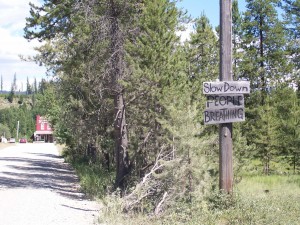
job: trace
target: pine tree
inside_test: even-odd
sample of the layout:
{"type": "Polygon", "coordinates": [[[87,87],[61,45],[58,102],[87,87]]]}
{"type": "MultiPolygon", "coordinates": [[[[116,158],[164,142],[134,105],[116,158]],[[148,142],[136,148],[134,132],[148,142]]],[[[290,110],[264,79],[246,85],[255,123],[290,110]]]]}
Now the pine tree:
{"type": "Polygon", "coordinates": [[[130,141],[135,153],[133,157],[135,161],[136,167],[134,171],[139,177],[143,177],[148,168],[152,165],[164,142],[161,126],[158,120],[163,115],[165,110],[164,106],[160,101],[165,92],[176,82],[181,83],[182,72],[177,69],[180,64],[177,60],[180,55],[176,49],[180,39],[175,35],[175,30],[178,23],[178,12],[174,4],[167,0],[159,1],[158,0],[152,1],[144,1],[143,11],[138,16],[138,21],[137,26],[140,31],[132,40],[128,45],[129,59],[132,66],[132,74],[126,81],[125,85],[127,90],[127,98],[135,100],[127,107],[131,129],[131,136],[135,139],[130,141]],[[145,144],[141,144],[144,139],[145,144]]]}
{"type": "Polygon", "coordinates": [[[245,34],[245,38],[243,40],[243,48],[245,52],[245,57],[243,59],[242,67],[244,72],[243,77],[248,78],[251,82],[252,90],[262,90],[261,103],[263,104],[266,91],[279,79],[284,79],[289,72],[288,67],[288,62],[285,50],[285,33],[283,25],[281,21],[279,21],[278,14],[276,8],[279,1],[277,0],[268,0],[264,1],[256,0],[247,0],[247,9],[244,15],[243,30],[245,34]]]}
{"type": "Polygon", "coordinates": [[[239,78],[243,78],[242,75],[241,66],[243,59],[244,55],[244,51],[242,49],[243,36],[242,25],[242,15],[239,11],[238,2],[239,1],[235,0],[232,3],[232,32],[233,60],[233,80],[239,80],[239,78]]]}
{"type": "MultiPolygon", "coordinates": [[[[219,57],[218,38],[216,33],[213,29],[210,23],[208,18],[203,14],[195,22],[195,32],[191,34],[191,38],[188,44],[187,55],[189,63],[188,68],[189,80],[189,84],[191,87],[191,92],[192,96],[191,100],[196,102],[198,105],[199,113],[197,117],[198,121],[202,123],[203,119],[203,112],[205,108],[206,97],[202,93],[201,89],[203,82],[208,81],[213,81],[219,78],[219,57]]],[[[206,135],[213,137],[217,131],[216,126],[206,126],[205,129],[206,135]]]]}
{"type": "MultiPolygon", "coordinates": [[[[203,14],[196,20],[195,25],[195,32],[191,34],[191,39],[189,43],[189,55],[190,65],[189,72],[191,77],[191,81],[195,94],[203,93],[200,89],[204,81],[213,80],[218,78],[219,52],[218,47],[217,36],[213,30],[208,18],[203,14]]],[[[194,96],[199,99],[199,96],[194,96]]]]}
{"type": "Polygon", "coordinates": [[[284,17],[285,27],[288,31],[289,36],[288,34],[287,43],[288,41],[287,49],[289,53],[289,58],[291,58],[292,59],[293,67],[292,75],[293,81],[297,86],[298,90],[298,94],[300,97],[300,76],[299,72],[300,66],[300,49],[299,45],[300,31],[300,1],[298,0],[284,0],[285,5],[284,3],[282,6],[285,12],[284,17]]]}
{"type": "MultiPolygon", "coordinates": [[[[131,125],[129,134],[131,138],[130,147],[134,153],[131,157],[133,165],[133,171],[140,179],[132,193],[125,197],[125,210],[150,210],[157,214],[161,212],[163,208],[179,206],[177,202],[188,202],[190,207],[198,201],[203,200],[205,193],[210,186],[209,182],[210,178],[207,171],[209,167],[213,167],[207,161],[205,153],[211,151],[213,144],[202,133],[203,128],[197,118],[199,102],[194,100],[199,98],[199,94],[192,88],[199,88],[191,85],[191,78],[188,72],[191,67],[185,47],[181,46],[175,32],[178,25],[179,12],[175,7],[174,3],[167,0],[144,1],[144,7],[137,25],[140,33],[133,37],[128,45],[129,59],[132,66],[132,75],[124,81],[128,99],[132,99],[127,107],[129,121],[131,125]],[[203,139],[199,138],[201,132],[203,139]]],[[[194,66],[200,68],[197,72],[197,82],[203,79],[200,73],[207,74],[208,69],[198,63],[194,60],[194,66]]],[[[208,46],[203,46],[203,60],[208,67],[210,63],[205,61],[210,53],[208,46]]]]}
{"type": "Polygon", "coordinates": [[[34,78],[34,87],[33,85],[34,91],[33,89],[34,94],[37,94],[38,93],[38,89],[37,82],[36,78],[34,78]]]}
{"type": "Polygon", "coordinates": [[[9,93],[7,98],[10,103],[12,103],[14,99],[15,95],[15,91],[14,86],[12,83],[11,89],[9,93]]]}
{"type": "Polygon", "coordinates": [[[276,112],[279,123],[278,130],[278,135],[277,139],[280,140],[278,146],[278,156],[286,160],[292,167],[295,174],[296,170],[300,163],[300,158],[299,160],[300,152],[300,123],[299,119],[300,113],[300,105],[299,100],[295,91],[291,88],[287,86],[282,86],[275,91],[276,103],[276,112]]]}
{"type": "Polygon", "coordinates": [[[29,78],[27,76],[26,90],[27,95],[31,95],[33,93],[32,88],[32,87],[29,82],[29,78]]]}
{"type": "Polygon", "coordinates": [[[255,143],[254,157],[262,160],[264,167],[264,173],[269,174],[270,162],[277,153],[276,133],[278,132],[278,122],[273,112],[274,105],[272,89],[276,88],[279,82],[288,78],[290,70],[289,62],[287,58],[286,47],[286,33],[283,24],[278,18],[277,8],[279,1],[275,0],[268,0],[264,1],[256,0],[247,0],[247,9],[244,15],[243,26],[242,26],[244,34],[242,40],[244,55],[241,65],[242,77],[250,80],[253,93],[246,103],[248,105],[246,113],[247,120],[244,126],[244,131],[247,135],[248,144],[255,143]]]}
{"type": "Polygon", "coordinates": [[[135,1],[103,0],[100,5],[96,2],[89,2],[79,3],[75,1],[62,2],[48,1],[41,7],[31,6],[31,17],[27,19],[27,25],[25,29],[25,37],[30,40],[35,38],[46,41],[44,45],[39,48],[40,54],[34,59],[45,64],[59,79],[58,86],[63,105],[61,113],[64,120],[60,125],[67,130],[75,126],[81,126],[69,136],[73,139],[69,143],[74,155],[78,155],[82,157],[86,155],[86,146],[92,145],[100,148],[102,141],[115,139],[115,150],[108,149],[110,154],[115,154],[115,161],[116,175],[115,186],[125,190],[126,178],[129,171],[129,163],[127,143],[127,126],[125,112],[124,88],[121,83],[126,74],[126,67],[124,45],[129,28],[132,13],[134,13],[139,4],[135,1]],[[109,127],[114,123],[114,133],[109,127]],[[35,31],[35,27],[40,28],[35,31]],[[56,26],[52,27],[53,22],[56,26]],[[88,19],[85,15],[89,15],[88,19]]]}

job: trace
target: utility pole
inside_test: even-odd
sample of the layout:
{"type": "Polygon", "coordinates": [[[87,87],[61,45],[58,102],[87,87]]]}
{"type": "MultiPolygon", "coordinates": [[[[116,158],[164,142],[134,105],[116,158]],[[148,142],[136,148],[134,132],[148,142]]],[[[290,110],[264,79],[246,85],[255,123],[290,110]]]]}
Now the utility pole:
{"type": "MultiPolygon", "coordinates": [[[[220,81],[232,81],[232,4],[231,0],[220,0],[220,73],[219,77],[220,81]]],[[[223,123],[219,125],[219,170],[220,174],[219,181],[219,185],[220,189],[227,193],[231,193],[233,186],[233,160],[232,154],[233,150],[232,141],[232,123],[223,123]]]]}
{"type": "Polygon", "coordinates": [[[19,121],[17,121],[17,130],[16,141],[18,141],[19,127],[19,121]]]}

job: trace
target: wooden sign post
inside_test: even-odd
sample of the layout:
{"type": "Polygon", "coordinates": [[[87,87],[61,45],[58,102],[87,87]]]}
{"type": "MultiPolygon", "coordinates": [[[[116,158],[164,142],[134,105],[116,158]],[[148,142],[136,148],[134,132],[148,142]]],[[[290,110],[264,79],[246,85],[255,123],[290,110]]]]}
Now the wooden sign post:
{"type": "MultiPolygon", "coordinates": [[[[220,73],[219,77],[220,81],[232,81],[232,5],[231,0],[220,0],[220,73]]],[[[221,123],[219,126],[219,174],[219,188],[227,193],[232,193],[233,183],[233,160],[232,129],[232,123],[221,123]]]]}
{"type": "Polygon", "coordinates": [[[233,161],[232,126],[232,122],[238,122],[245,121],[244,100],[244,94],[250,94],[250,81],[232,81],[232,42],[231,38],[232,32],[232,5],[231,0],[220,0],[220,69],[219,82],[203,82],[203,94],[207,95],[206,109],[204,112],[204,124],[220,124],[219,127],[219,188],[226,193],[232,193],[233,183],[233,161]]]}

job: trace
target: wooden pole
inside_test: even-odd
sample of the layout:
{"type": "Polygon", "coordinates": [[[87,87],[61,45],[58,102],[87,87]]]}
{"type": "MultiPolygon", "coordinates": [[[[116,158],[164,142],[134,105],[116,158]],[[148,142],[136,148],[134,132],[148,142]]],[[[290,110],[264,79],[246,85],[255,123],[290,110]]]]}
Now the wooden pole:
{"type": "MultiPolygon", "coordinates": [[[[232,81],[232,18],[232,5],[231,0],[220,0],[220,76],[219,74],[220,81],[232,81]]],[[[233,186],[233,171],[232,148],[232,123],[219,124],[219,161],[220,159],[219,166],[220,175],[219,178],[219,189],[227,193],[231,193],[233,186]]]]}

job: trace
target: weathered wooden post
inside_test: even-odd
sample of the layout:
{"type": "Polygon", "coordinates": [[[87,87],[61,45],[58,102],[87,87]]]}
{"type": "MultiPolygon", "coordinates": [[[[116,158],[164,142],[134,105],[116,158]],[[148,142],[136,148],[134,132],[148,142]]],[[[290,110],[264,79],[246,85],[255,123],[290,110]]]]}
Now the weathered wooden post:
{"type": "MultiPolygon", "coordinates": [[[[231,0],[220,0],[220,76],[220,81],[232,81],[232,52],[231,45],[232,23],[231,0]]],[[[232,192],[233,180],[232,154],[232,123],[221,123],[219,126],[219,138],[220,152],[219,158],[220,160],[219,164],[220,170],[219,185],[220,189],[228,193],[232,192]]]]}
{"type": "MultiPolygon", "coordinates": [[[[232,81],[232,4],[231,0],[220,0],[220,72],[219,77],[220,81],[232,81]]],[[[233,186],[233,161],[232,156],[233,152],[232,135],[232,123],[221,123],[219,126],[219,170],[220,174],[219,179],[219,188],[227,193],[231,193],[233,186]]]]}
{"type": "Polygon", "coordinates": [[[231,41],[232,27],[231,4],[231,0],[220,0],[220,11],[221,15],[220,24],[220,73],[219,77],[220,81],[214,82],[203,82],[203,92],[207,97],[206,108],[204,112],[204,124],[219,124],[219,144],[220,148],[219,155],[219,185],[220,189],[227,193],[231,193],[233,186],[233,163],[232,128],[232,122],[241,122],[245,121],[244,94],[250,94],[250,81],[232,81],[232,56],[231,41]]]}

